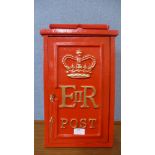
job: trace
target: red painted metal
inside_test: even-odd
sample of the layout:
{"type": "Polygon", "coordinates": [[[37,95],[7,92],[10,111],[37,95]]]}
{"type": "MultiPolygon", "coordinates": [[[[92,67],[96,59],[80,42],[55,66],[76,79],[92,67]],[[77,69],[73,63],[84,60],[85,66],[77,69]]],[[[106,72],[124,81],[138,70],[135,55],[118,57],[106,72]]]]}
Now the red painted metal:
{"type": "Polygon", "coordinates": [[[110,30],[108,25],[99,24],[95,25],[87,24],[51,24],[49,29],[44,29],[40,32],[44,39],[44,106],[45,128],[45,147],[112,147],[113,141],[114,114],[115,72],[115,38],[118,34],[118,31],[114,30],[110,30]]]}

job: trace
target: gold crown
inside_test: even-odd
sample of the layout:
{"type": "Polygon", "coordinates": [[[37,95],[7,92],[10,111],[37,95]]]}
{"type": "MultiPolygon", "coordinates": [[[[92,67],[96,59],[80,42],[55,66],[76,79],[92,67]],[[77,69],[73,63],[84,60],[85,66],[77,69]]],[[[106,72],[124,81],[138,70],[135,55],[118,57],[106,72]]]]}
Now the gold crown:
{"type": "Polygon", "coordinates": [[[80,50],[76,50],[76,55],[74,56],[69,54],[65,55],[62,59],[62,62],[64,66],[66,69],[67,76],[71,78],[86,78],[90,77],[90,75],[92,72],[92,70],[96,64],[96,60],[94,56],[90,55],[86,55],[82,56],[82,52],[80,50]]]}

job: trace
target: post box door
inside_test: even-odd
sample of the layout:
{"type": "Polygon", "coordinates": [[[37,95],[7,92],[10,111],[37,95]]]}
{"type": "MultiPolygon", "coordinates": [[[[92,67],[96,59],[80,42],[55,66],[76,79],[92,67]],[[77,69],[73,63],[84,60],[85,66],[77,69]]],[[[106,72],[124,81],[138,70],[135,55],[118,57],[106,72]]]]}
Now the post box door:
{"type": "Polygon", "coordinates": [[[46,65],[45,74],[45,146],[56,147],[98,147],[105,146],[106,143],[108,143],[109,105],[109,66],[110,62],[109,45],[109,37],[52,37],[48,36],[47,43],[47,52],[45,56],[45,67],[46,65]]]}

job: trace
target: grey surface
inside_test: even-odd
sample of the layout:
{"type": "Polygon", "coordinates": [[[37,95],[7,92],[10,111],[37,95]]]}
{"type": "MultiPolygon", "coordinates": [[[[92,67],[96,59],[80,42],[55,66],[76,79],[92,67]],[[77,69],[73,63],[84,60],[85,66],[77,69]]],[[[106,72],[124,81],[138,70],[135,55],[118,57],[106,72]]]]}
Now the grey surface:
{"type": "MultiPolygon", "coordinates": [[[[44,28],[48,28],[48,25],[54,23],[80,23],[105,24],[109,24],[111,29],[116,29],[120,31],[121,29],[121,0],[34,0],[35,7],[34,16],[35,17],[34,24],[35,22],[34,29],[34,43],[35,41],[34,50],[34,71],[35,69],[34,76],[34,120],[40,120],[44,119],[43,92],[43,42],[42,38],[39,33],[40,29],[44,28]]],[[[115,116],[115,120],[121,120],[121,36],[120,33],[116,40],[116,89],[115,116]]]]}

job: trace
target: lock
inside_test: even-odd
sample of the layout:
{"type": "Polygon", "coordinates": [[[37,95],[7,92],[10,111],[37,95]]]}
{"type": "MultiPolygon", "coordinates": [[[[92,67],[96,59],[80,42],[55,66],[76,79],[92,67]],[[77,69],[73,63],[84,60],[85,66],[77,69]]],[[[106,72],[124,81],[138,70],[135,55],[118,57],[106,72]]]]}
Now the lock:
{"type": "Polygon", "coordinates": [[[53,103],[54,103],[54,102],[56,95],[54,94],[50,94],[50,102],[53,103]]]}

